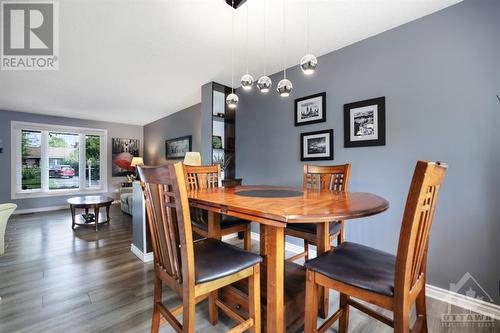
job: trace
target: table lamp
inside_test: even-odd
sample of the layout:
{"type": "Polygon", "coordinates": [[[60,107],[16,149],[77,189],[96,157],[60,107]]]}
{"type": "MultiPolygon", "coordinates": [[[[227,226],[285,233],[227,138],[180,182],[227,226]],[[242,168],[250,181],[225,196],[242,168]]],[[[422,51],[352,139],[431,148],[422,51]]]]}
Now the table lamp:
{"type": "Polygon", "coordinates": [[[144,162],[142,157],[133,157],[132,161],[131,162],[131,167],[142,166],[144,165],[144,162]]]}
{"type": "Polygon", "coordinates": [[[187,152],[184,159],[184,164],[187,165],[196,166],[200,166],[201,164],[201,154],[198,152],[187,152]]]}
{"type": "Polygon", "coordinates": [[[138,172],[137,166],[143,166],[144,164],[143,158],[141,157],[133,157],[133,158],[130,165],[135,169],[135,179],[140,181],[140,176],[138,172]]]}

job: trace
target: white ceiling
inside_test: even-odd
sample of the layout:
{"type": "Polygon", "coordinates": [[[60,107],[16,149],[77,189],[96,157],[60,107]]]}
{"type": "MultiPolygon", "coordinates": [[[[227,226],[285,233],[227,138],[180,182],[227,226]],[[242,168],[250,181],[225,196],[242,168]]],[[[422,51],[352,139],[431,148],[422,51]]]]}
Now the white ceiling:
{"type": "MultiPolygon", "coordinates": [[[[60,0],[60,71],[0,71],[0,110],[10,110],[143,125],[200,102],[200,86],[210,81],[231,85],[231,8],[221,0],[60,0]]],[[[319,56],[429,14],[461,1],[457,0],[310,0],[310,46],[313,53],[319,56]]],[[[249,12],[249,59],[250,73],[257,77],[263,74],[263,0],[248,0],[235,14],[235,35],[239,36],[235,42],[235,83],[244,74],[246,48],[245,29],[247,5],[249,12]]],[[[289,66],[296,64],[305,52],[306,0],[286,0],[286,52],[289,66]]],[[[267,73],[278,72],[283,67],[282,30],[282,0],[267,0],[268,26],[267,73]]]]}

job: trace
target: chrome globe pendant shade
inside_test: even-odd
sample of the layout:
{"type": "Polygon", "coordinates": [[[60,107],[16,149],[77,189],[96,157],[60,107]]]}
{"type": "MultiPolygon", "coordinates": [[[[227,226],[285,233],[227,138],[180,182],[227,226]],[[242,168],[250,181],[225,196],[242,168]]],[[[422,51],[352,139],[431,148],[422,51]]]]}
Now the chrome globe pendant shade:
{"type": "Polygon", "coordinates": [[[278,83],[277,87],[277,91],[280,95],[282,97],[288,97],[290,94],[293,88],[292,82],[288,79],[286,77],[286,45],[285,24],[285,1],[287,0],[283,0],[283,39],[284,61],[284,78],[278,83]]]}
{"type": "Polygon", "coordinates": [[[292,82],[289,80],[285,78],[278,83],[277,90],[281,97],[288,97],[290,94],[293,88],[292,82]]]}
{"type": "Polygon", "coordinates": [[[306,22],[306,39],[307,51],[306,55],[303,56],[300,61],[300,66],[302,70],[305,75],[310,75],[314,73],[316,68],[318,64],[318,61],[316,57],[310,53],[309,48],[309,21],[310,23],[309,14],[309,0],[306,0],[306,22]]]}
{"type": "Polygon", "coordinates": [[[259,90],[263,93],[267,93],[270,89],[272,85],[272,81],[268,76],[264,75],[265,76],[260,77],[257,83],[257,86],[259,90]]]}
{"type": "Polygon", "coordinates": [[[251,90],[254,82],[254,78],[249,74],[246,74],[242,76],[241,81],[241,85],[244,90],[251,90]]]}
{"type": "Polygon", "coordinates": [[[300,66],[304,74],[309,75],[313,74],[315,70],[318,63],[318,62],[317,58],[313,55],[311,54],[307,54],[301,58],[300,62],[300,66]]]}
{"type": "MultiPolygon", "coordinates": [[[[238,96],[234,93],[234,9],[231,9],[232,11],[232,38],[233,42],[232,45],[231,66],[232,71],[231,78],[232,82],[231,83],[231,87],[232,91],[226,98],[226,102],[227,106],[231,109],[235,109],[237,107],[239,100],[238,96]]],[[[234,8],[234,0],[232,2],[232,7],[234,8]]]]}
{"type": "Polygon", "coordinates": [[[231,109],[235,109],[237,107],[239,100],[239,98],[234,92],[230,94],[226,97],[226,102],[227,106],[231,109]]]}
{"type": "Polygon", "coordinates": [[[248,8],[249,4],[247,2],[246,9],[246,72],[247,73],[242,76],[240,81],[241,85],[244,90],[251,90],[254,82],[254,80],[253,76],[249,74],[248,65],[248,53],[249,55],[248,48],[248,8]]]}

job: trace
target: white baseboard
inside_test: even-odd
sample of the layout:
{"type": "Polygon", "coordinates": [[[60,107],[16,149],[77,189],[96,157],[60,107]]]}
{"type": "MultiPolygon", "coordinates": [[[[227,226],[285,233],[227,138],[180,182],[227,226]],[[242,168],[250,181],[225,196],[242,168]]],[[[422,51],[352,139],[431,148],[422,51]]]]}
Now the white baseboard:
{"type": "Polygon", "coordinates": [[[500,305],[495,304],[478,299],[469,297],[449,290],[443,289],[426,283],[426,296],[430,297],[434,299],[478,313],[495,319],[500,321],[500,305]]]}
{"type": "MultiPolygon", "coordinates": [[[[497,320],[500,320],[500,305],[499,305],[473,298],[447,290],[426,283],[426,296],[447,303],[484,315],[489,316],[497,320]]],[[[285,242],[285,250],[294,253],[299,253],[303,251],[303,247],[293,244],[289,242],[285,242]]],[[[252,232],[251,236],[252,240],[260,241],[260,233],[252,232]]],[[[312,257],[316,257],[316,250],[314,248],[310,248],[309,253],[312,257]]]]}
{"type": "Polygon", "coordinates": [[[232,239],[237,238],[238,233],[237,235],[237,233],[232,233],[234,234],[230,234],[223,236],[222,236],[221,240],[224,241],[226,241],[232,239]]]}
{"type": "MultiPolygon", "coordinates": [[[[14,210],[13,216],[14,215],[27,214],[43,212],[54,211],[60,210],[69,209],[69,205],[60,205],[56,206],[52,206],[35,208],[14,210]]],[[[116,200],[111,203],[113,204],[118,204],[121,202],[118,200],[116,200]]]]}
{"type": "Polygon", "coordinates": [[[152,252],[148,253],[145,253],[143,252],[137,247],[133,244],[131,244],[131,252],[142,261],[145,262],[149,262],[153,261],[153,254],[152,252]]]}
{"type": "Polygon", "coordinates": [[[21,209],[14,211],[13,215],[27,214],[34,213],[43,212],[54,211],[58,210],[69,209],[69,206],[67,205],[60,205],[58,206],[53,206],[36,208],[26,209],[21,209]]]}

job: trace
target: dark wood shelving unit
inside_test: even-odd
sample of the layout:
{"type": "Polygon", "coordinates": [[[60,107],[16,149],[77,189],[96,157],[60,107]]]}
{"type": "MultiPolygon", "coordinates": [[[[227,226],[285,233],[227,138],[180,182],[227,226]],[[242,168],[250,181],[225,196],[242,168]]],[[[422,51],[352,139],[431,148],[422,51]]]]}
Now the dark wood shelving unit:
{"type": "Polygon", "coordinates": [[[223,141],[223,148],[211,148],[212,163],[215,163],[216,158],[224,157],[225,159],[230,158],[228,166],[224,172],[224,179],[235,179],[235,110],[228,108],[225,102],[225,98],[232,92],[230,88],[221,84],[213,83],[212,86],[212,136],[220,136],[223,141]],[[224,117],[219,116],[218,114],[224,114],[224,117]]]}

